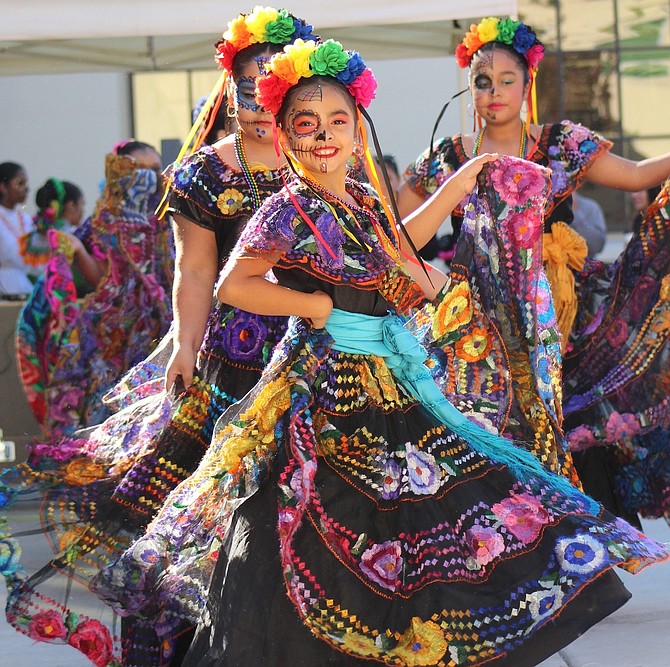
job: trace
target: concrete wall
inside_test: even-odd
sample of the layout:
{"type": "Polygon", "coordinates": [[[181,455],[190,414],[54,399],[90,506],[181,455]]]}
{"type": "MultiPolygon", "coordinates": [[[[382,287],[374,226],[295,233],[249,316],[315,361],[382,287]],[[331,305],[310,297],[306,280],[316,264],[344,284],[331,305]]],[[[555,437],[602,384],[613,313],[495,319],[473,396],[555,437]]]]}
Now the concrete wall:
{"type": "Polygon", "coordinates": [[[88,213],[92,212],[98,192],[98,186],[104,175],[104,156],[116,142],[128,138],[131,133],[131,110],[129,88],[127,75],[118,73],[64,74],[0,78],[2,101],[0,106],[0,162],[13,161],[23,165],[28,173],[30,191],[26,208],[31,215],[35,212],[34,197],[36,191],[50,176],[73,182],[85,192],[88,213]]]}

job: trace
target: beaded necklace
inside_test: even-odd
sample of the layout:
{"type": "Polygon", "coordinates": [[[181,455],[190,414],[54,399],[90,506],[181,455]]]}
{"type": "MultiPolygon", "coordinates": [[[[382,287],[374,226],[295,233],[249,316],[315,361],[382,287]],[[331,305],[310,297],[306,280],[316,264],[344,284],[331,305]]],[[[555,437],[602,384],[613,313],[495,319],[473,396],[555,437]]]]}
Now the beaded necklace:
{"type": "MultiPolygon", "coordinates": [[[[518,157],[522,158],[526,158],[527,136],[527,125],[525,121],[522,122],[519,153],[518,157]]],[[[474,144],[472,156],[474,157],[478,155],[480,150],[485,131],[487,126],[483,125],[479,130],[474,144]]]]}
{"type": "Polygon", "coordinates": [[[235,135],[234,148],[235,155],[239,165],[243,173],[251,194],[254,211],[260,207],[262,200],[260,190],[249,165],[244,146],[241,130],[238,130],[235,135]]]}
{"type": "MultiPolygon", "coordinates": [[[[300,179],[319,197],[335,216],[339,221],[339,217],[327,200],[327,197],[339,203],[347,212],[352,220],[357,224],[357,219],[351,209],[355,209],[368,216],[379,241],[386,252],[397,261],[400,261],[400,257],[397,251],[382,228],[378,215],[374,209],[365,205],[353,204],[347,202],[326,188],[300,172],[300,179]]],[[[371,246],[365,241],[360,240],[343,222],[342,227],[345,234],[354,240],[359,246],[367,248],[368,252],[372,250],[371,246]]]]}

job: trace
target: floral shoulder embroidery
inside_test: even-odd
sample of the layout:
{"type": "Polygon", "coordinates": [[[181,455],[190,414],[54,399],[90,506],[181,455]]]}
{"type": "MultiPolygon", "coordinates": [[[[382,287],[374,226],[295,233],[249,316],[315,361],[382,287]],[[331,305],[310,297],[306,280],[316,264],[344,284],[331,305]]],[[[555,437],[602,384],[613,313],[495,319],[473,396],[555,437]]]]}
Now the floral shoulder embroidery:
{"type": "Polygon", "coordinates": [[[426,148],[416,161],[408,166],[405,172],[405,178],[413,192],[422,197],[427,198],[434,193],[447,178],[450,173],[468,159],[462,154],[462,145],[459,134],[454,137],[447,137],[438,140],[434,147],[434,154],[430,160],[430,147],[426,148]]]}
{"type": "Polygon", "coordinates": [[[597,158],[612,147],[612,143],[593,131],[579,124],[568,121],[564,121],[551,127],[547,145],[548,165],[552,171],[551,184],[552,196],[554,200],[562,200],[580,186],[588,170],[597,158]]]}
{"type": "Polygon", "coordinates": [[[280,255],[277,266],[284,269],[298,268],[318,278],[333,284],[348,284],[364,290],[380,290],[391,303],[402,302],[405,309],[405,302],[416,301],[414,293],[408,286],[411,280],[400,268],[386,249],[390,244],[394,249],[396,244],[391,235],[390,224],[383,212],[377,196],[370,186],[348,180],[347,187],[361,205],[344,208],[340,205],[327,204],[302,184],[296,182],[290,183],[291,194],[285,189],[279,194],[268,199],[246,227],[240,238],[235,252],[236,256],[280,255]]]}
{"type": "MultiPolygon", "coordinates": [[[[248,185],[242,172],[235,170],[221,159],[212,146],[205,146],[173,167],[169,174],[171,194],[171,204],[180,199],[186,200],[192,209],[215,220],[243,217],[250,217],[254,211],[248,185]]],[[[256,170],[253,177],[263,198],[281,189],[282,182],[278,170],[256,170]]]]}

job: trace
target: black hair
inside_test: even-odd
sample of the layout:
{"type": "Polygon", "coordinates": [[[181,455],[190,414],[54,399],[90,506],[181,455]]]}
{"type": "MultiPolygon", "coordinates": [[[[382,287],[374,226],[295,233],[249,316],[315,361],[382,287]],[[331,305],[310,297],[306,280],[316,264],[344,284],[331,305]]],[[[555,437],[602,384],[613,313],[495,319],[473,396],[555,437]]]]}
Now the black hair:
{"type": "Polygon", "coordinates": [[[661,190],[661,185],[657,185],[647,189],[647,193],[648,201],[649,204],[653,203],[656,198],[660,192],[661,190]]]}
{"type": "Polygon", "coordinates": [[[238,81],[243,76],[242,72],[246,67],[250,63],[259,56],[265,53],[274,54],[282,51],[284,44],[262,43],[258,43],[247,47],[239,51],[233,60],[232,71],[232,77],[234,81],[238,81]]]}
{"type": "Polygon", "coordinates": [[[134,153],[146,150],[150,150],[154,152],[158,153],[155,147],[147,143],[133,139],[117,144],[113,152],[120,156],[132,156],[134,153]]]}
{"type": "Polygon", "coordinates": [[[470,67],[471,73],[474,62],[474,57],[480,54],[496,50],[504,51],[514,59],[523,71],[524,85],[527,85],[530,81],[530,73],[528,63],[524,55],[521,54],[510,45],[496,41],[491,41],[482,45],[473,57],[473,60],[470,67]]]}
{"type": "Polygon", "coordinates": [[[20,171],[25,171],[23,167],[17,163],[11,162],[5,162],[0,164],[0,183],[7,184],[15,178],[20,171]]]}
{"type": "MultiPolygon", "coordinates": [[[[38,209],[42,211],[50,206],[51,202],[59,200],[59,195],[57,183],[52,177],[42,186],[37,191],[35,197],[35,202],[38,209]]],[[[61,209],[69,202],[76,202],[82,198],[83,194],[80,188],[72,183],[67,181],[62,181],[63,192],[62,201],[59,201],[61,209]]]]}
{"type": "Polygon", "coordinates": [[[397,176],[399,177],[400,173],[397,162],[395,156],[388,154],[383,154],[380,161],[379,156],[377,159],[378,162],[383,161],[387,168],[391,171],[397,176]]]}

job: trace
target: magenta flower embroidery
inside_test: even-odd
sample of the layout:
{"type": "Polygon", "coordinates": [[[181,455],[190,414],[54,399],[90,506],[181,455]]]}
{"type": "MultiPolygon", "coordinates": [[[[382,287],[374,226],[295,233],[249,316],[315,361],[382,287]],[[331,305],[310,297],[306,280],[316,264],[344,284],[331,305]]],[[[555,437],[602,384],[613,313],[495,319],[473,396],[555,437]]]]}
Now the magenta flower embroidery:
{"type": "Polygon", "coordinates": [[[106,667],[112,658],[112,643],[110,634],[107,628],[98,621],[91,619],[83,622],[78,625],[68,640],[69,644],[81,652],[98,667],[106,667]]]}
{"type": "Polygon", "coordinates": [[[611,443],[617,442],[637,435],[640,431],[640,426],[638,420],[633,414],[627,413],[621,414],[617,412],[612,412],[609,417],[605,429],[606,440],[611,443]]]}
{"type": "Polygon", "coordinates": [[[36,641],[48,641],[65,638],[68,632],[61,615],[57,611],[50,610],[36,614],[30,621],[28,628],[28,636],[36,641]]]}
{"type": "Polygon", "coordinates": [[[533,212],[526,211],[522,213],[517,213],[512,216],[510,220],[510,229],[513,243],[516,247],[525,248],[531,248],[539,239],[543,229],[541,220],[537,216],[530,214],[533,212]]]}
{"type": "Polygon", "coordinates": [[[401,543],[398,541],[388,541],[383,543],[374,545],[365,551],[362,555],[360,565],[361,571],[374,582],[386,589],[391,590],[396,590],[398,583],[398,578],[403,567],[404,562],[401,552],[401,543]]]}
{"type": "Polygon", "coordinates": [[[541,527],[548,522],[548,513],[539,500],[527,494],[512,495],[491,507],[493,511],[510,533],[523,543],[528,544],[538,537],[541,527]]]}
{"type": "Polygon", "coordinates": [[[480,565],[485,565],[489,563],[504,551],[504,541],[502,536],[492,528],[488,528],[483,526],[476,525],[466,531],[465,535],[468,548],[475,559],[480,565]]]}
{"type": "Polygon", "coordinates": [[[592,431],[590,428],[584,425],[580,425],[571,431],[567,433],[567,437],[570,451],[581,451],[596,444],[596,440],[592,431]]]}
{"type": "Polygon", "coordinates": [[[517,160],[512,161],[500,160],[500,168],[493,171],[492,180],[493,185],[499,196],[511,206],[524,206],[533,197],[542,193],[546,183],[543,172],[535,167],[530,168],[521,161],[517,160]]]}
{"type": "Polygon", "coordinates": [[[617,318],[612,323],[605,335],[607,340],[613,347],[618,348],[622,346],[626,341],[629,335],[627,323],[622,318],[617,318]]]}

